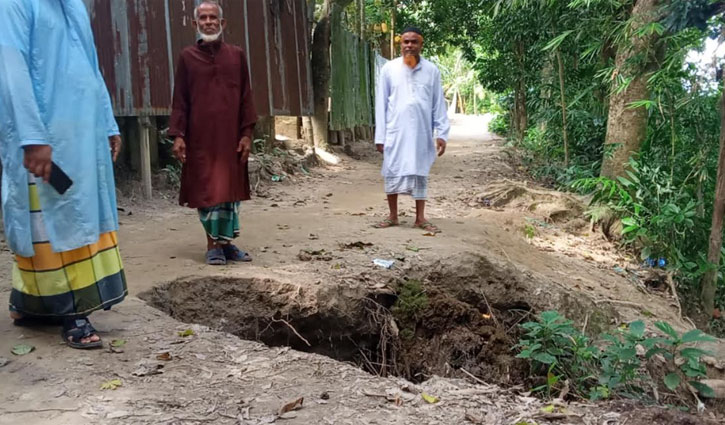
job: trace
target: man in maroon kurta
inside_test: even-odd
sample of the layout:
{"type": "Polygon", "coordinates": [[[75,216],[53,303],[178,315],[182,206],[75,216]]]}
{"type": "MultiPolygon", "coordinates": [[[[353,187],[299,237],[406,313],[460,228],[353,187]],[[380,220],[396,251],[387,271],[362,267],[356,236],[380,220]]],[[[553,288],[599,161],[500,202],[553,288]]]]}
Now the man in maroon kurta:
{"type": "Polygon", "coordinates": [[[251,261],[251,256],[230,243],[239,233],[239,201],[250,200],[250,193],[247,163],[252,144],[251,138],[257,117],[252,98],[246,55],[240,48],[223,42],[221,36],[226,24],[221,7],[216,2],[204,1],[194,11],[193,25],[200,39],[196,45],[188,47],[181,53],[177,67],[169,135],[175,138],[173,153],[183,165],[181,180],[180,205],[198,209],[207,237],[207,264],[222,265],[229,261],[251,261]]]}

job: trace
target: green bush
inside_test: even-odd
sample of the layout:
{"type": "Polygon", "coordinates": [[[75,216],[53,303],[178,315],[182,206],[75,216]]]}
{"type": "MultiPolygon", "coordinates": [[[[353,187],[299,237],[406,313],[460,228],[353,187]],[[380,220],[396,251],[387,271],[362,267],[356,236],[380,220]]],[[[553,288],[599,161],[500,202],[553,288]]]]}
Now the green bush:
{"type": "Polygon", "coordinates": [[[595,342],[574,327],[572,322],[555,311],[547,311],[540,314],[535,321],[525,323],[521,325],[525,332],[515,348],[519,350],[517,357],[529,360],[534,374],[546,376],[546,384],[533,389],[537,392],[546,392],[547,397],[552,397],[558,383],[566,379],[573,394],[593,400],[610,398],[616,396],[635,398],[651,398],[653,378],[645,366],[654,356],[662,355],[666,372],[661,384],[672,392],[690,385],[706,396],[712,396],[712,389],[699,381],[705,377],[705,367],[700,359],[709,353],[691,344],[715,340],[699,330],[692,330],[681,335],[665,322],[656,322],[656,326],[665,336],[647,337],[645,322],[636,321],[618,328],[614,332],[601,334],[595,342]],[[645,355],[638,355],[638,347],[645,355]]]}
{"type": "Polygon", "coordinates": [[[488,131],[503,137],[508,137],[510,130],[509,122],[510,118],[508,114],[498,114],[488,123],[488,131]]]}
{"type": "Polygon", "coordinates": [[[533,389],[537,392],[545,390],[550,397],[554,386],[563,377],[569,381],[575,391],[592,386],[598,353],[596,347],[592,346],[589,338],[574,328],[572,321],[568,320],[555,311],[547,311],[540,314],[537,321],[524,323],[520,326],[525,330],[525,334],[514,348],[521,350],[516,357],[531,360],[532,373],[539,375],[545,374],[547,378],[547,384],[533,389]]]}

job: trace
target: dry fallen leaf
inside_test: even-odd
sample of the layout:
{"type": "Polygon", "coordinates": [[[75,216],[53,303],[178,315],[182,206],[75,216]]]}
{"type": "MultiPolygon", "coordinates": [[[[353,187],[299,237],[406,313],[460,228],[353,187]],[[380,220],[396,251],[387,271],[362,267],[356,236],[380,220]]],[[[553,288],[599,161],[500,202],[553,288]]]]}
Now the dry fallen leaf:
{"type": "Polygon", "coordinates": [[[100,389],[103,390],[114,390],[119,387],[122,386],[122,381],[119,379],[114,379],[105,382],[101,385],[100,389]]]}
{"type": "Polygon", "coordinates": [[[422,393],[422,397],[427,403],[432,404],[439,402],[439,398],[428,394],[426,393],[422,393]]]}
{"type": "Polygon", "coordinates": [[[435,233],[429,232],[422,235],[424,236],[431,237],[435,237],[436,235],[435,233]]]}
{"type": "Polygon", "coordinates": [[[465,419],[472,423],[477,425],[481,425],[484,424],[484,420],[469,413],[467,413],[465,414],[465,419]]]}
{"type": "Polygon", "coordinates": [[[160,354],[159,354],[156,356],[157,360],[166,361],[170,361],[172,360],[172,356],[170,352],[165,352],[160,354]]]}
{"type": "Polygon", "coordinates": [[[301,409],[303,406],[304,398],[302,397],[292,402],[285,404],[280,410],[278,415],[282,415],[288,412],[301,409]]]}
{"type": "Polygon", "coordinates": [[[28,354],[33,351],[34,351],[35,347],[30,345],[24,344],[18,344],[14,346],[13,345],[12,351],[11,349],[12,354],[20,356],[28,354]]]}
{"type": "Polygon", "coordinates": [[[285,413],[280,415],[279,418],[282,419],[292,419],[297,417],[297,413],[295,412],[287,412],[285,413]]]}
{"type": "Polygon", "coordinates": [[[137,370],[131,373],[132,375],[140,377],[149,376],[155,375],[163,373],[164,364],[141,364],[137,370]]]}

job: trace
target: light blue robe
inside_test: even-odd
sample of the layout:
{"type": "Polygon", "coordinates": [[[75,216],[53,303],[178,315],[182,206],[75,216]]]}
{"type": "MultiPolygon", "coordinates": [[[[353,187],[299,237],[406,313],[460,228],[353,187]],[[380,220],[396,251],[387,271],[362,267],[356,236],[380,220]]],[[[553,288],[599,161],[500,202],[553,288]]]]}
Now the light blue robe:
{"type": "Polygon", "coordinates": [[[383,66],[378,84],[376,99],[376,123],[375,144],[384,144],[384,156],[382,174],[385,177],[428,176],[437,154],[433,136],[447,141],[450,128],[450,124],[447,115],[447,108],[441,83],[440,70],[433,64],[423,57],[414,69],[409,68],[400,57],[390,61],[383,66]]]}
{"type": "Polygon", "coordinates": [[[26,258],[34,255],[30,229],[33,224],[29,215],[28,172],[23,166],[23,146],[45,144],[52,146],[52,160],[75,182],[62,197],[49,184],[39,183],[38,190],[48,238],[55,252],[71,250],[96,242],[100,234],[118,229],[114,177],[108,137],[119,134],[108,92],[99,69],[88,13],[82,0],[0,0],[0,155],[3,167],[2,184],[2,205],[6,239],[13,252],[26,258]]]}

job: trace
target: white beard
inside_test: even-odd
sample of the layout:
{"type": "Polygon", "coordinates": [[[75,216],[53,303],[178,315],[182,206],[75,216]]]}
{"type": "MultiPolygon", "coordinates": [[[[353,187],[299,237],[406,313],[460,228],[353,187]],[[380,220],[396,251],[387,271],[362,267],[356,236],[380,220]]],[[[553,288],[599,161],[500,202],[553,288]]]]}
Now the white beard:
{"type": "Polygon", "coordinates": [[[214,34],[205,34],[199,30],[197,30],[197,32],[200,38],[203,42],[210,43],[218,40],[221,36],[223,32],[223,29],[220,29],[218,33],[214,34]]]}

